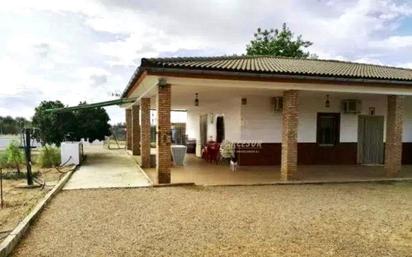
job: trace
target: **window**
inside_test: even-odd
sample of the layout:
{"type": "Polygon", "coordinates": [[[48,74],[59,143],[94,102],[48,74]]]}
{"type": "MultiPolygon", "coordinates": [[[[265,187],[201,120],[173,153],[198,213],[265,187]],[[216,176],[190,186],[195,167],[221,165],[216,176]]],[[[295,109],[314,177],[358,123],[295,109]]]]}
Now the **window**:
{"type": "Polygon", "coordinates": [[[318,113],[317,116],[317,143],[321,146],[333,146],[339,143],[340,133],[340,113],[318,113]]]}

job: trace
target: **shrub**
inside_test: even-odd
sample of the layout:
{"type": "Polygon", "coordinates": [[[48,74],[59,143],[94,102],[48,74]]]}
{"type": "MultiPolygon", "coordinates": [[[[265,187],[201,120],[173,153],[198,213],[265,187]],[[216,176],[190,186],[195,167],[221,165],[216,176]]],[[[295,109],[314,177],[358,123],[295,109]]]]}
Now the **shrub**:
{"type": "Polygon", "coordinates": [[[37,161],[41,167],[47,168],[54,167],[60,165],[61,158],[60,157],[60,152],[59,148],[48,145],[46,145],[40,149],[40,153],[38,157],[37,161]]]}
{"type": "Polygon", "coordinates": [[[5,152],[0,152],[0,169],[3,169],[8,167],[7,156],[5,152]]]}
{"type": "Polygon", "coordinates": [[[16,168],[17,172],[20,172],[20,164],[22,164],[24,160],[23,158],[23,154],[22,150],[21,150],[18,142],[14,140],[7,146],[5,153],[8,165],[16,168]]]}
{"type": "MultiPolygon", "coordinates": [[[[2,176],[3,179],[8,180],[13,180],[26,179],[26,172],[22,172],[18,173],[10,171],[3,171],[2,176]]],[[[39,172],[38,171],[35,171],[31,173],[33,177],[37,177],[39,176],[39,172]]]]}
{"type": "Polygon", "coordinates": [[[234,157],[235,149],[234,144],[227,140],[226,140],[224,141],[223,141],[220,147],[220,153],[222,157],[222,158],[226,159],[230,159],[230,158],[234,157]]]}

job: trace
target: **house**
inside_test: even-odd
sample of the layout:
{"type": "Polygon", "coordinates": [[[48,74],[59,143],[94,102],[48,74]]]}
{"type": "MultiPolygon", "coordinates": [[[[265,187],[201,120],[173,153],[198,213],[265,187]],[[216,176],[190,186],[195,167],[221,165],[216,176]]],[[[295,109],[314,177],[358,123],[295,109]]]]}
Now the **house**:
{"type": "Polygon", "coordinates": [[[282,180],[299,179],[299,164],[311,165],[326,164],[343,165],[366,164],[384,164],[386,176],[398,176],[402,164],[412,164],[412,70],[401,68],[328,60],[282,58],[266,56],[225,56],[223,57],[167,58],[142,59],[141,66],[137,69],[123,93],[123,98],[137,97],[136,103],[125,107],[128,132],[128,147],[136,154],[141,155],[142,167],[148,167],[150,163],[150,109],[157,109],[157,168],[159,183],[169,183],[171,166],[170,117],[171,110],[187,110],[187,137],[196,139],[198,157],[202,145],[211,139],[220,141],[224,139],[241,145],[245,148],[252,146],[253,151],[239,151],[239,165],[280,165],[282,180]]]}

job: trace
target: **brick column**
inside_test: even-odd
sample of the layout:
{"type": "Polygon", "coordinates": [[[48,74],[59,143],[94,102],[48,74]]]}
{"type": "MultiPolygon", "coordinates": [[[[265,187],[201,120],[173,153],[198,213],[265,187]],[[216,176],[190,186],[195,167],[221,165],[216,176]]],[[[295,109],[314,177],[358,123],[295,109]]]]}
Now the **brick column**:
{"type": "Polygon", "coordinates": [[[158,90],[157,101],[157,150],[156,163],[157,167],[158,179],[159,183],[171,183],[171,176],[170,172],[171,168],[171,139],[170,135],[171,127],[171,85],[165,85],[163,86],[159,86],[158,90]]]}
{"type": "Polygon", "coordinates": [[[131,109],[127,109],[125,110],[126,118],[126,148],[127,150],[131,150],[132,135],[131,120],[131,109]]]}
{"type": "Polygon", "coordinates": [[[398,175],[401,169],[402,153],[402,139],[403,117],[403,96],[391,95],[387,97],[387,108],[386,131],[385,158],[385,170],[386,176],[390,177],[394,177],[398,175]]]}
{"type": "Polygon", "coordinates": [[[281,180],[297,179],[297,141],[298,119],[298,111],[297,107],[298,103],[298,92],[294,90],[285,91],[283,95],[283,102],[282,125],[282,140],[281,163],[281,180]]]}
{"type": "Polygon", "coordinates": [[[139,118],[140,106],[135,104],[135,105],[132,106],[132,112],[131,110],[132,116],[131,114],[132,120],[132,151],[133,155],[140,155],[140,123],[139,118]]]}
{"type": "Polygon", "coordinates": [[[141,127],[140,132],[141,132],[140,136],[141,140],[141,166],[144,168],[149,168],[150,166],[150,98],[142,98],[141,101],[141,127]]]}

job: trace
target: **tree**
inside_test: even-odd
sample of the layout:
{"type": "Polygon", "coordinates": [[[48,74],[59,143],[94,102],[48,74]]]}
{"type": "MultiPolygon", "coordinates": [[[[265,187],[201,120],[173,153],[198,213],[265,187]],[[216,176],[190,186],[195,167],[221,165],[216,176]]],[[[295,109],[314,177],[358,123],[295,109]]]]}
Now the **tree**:
{"type": "MultiPolygon", "coordinates": [[[[77,124],[77,129],[74,135],[73,135],[76,140],[79,140],[83,138],[89,140],[89,142],[93,142],[95,140],[104,140],[105,136],[109,136],[111,134],[110,129],[109,121],[110,119],[106,111],[100,107],[95,108],[87,109],[81,109],[77,110],[74,114],[76,118],[77,124]]],[[[86,104],[86,102],[82,102],[78,105],[86,104]]]]}
{"type": "Polygon", "coordinates": [[[71,112],[60,112],[58,113],[45,111],[48,109],[58,108],[62,108],[65,106],[59,101],[42,101],[39,106],[35,108],[35,113],[32,120],[33,126],[39,129],[38,136],[43,146],[47,144],[56,144],[58,147],[64,139],[66,135],[75,132],[77,123],[74,114],[71,112]]]}
{"type": "MultiPolygon", "coordinates": [[[[47,144],[56,144],[58,147],[62,141],[66,138],[70,140],[74,140],[87,139],[91,142],[95,140],[103,140],[106,136],[110,135],[110,126],[108,122],[110,119],[104,108],[80,109],[75,111],[59,112],[54,112],[46,111],[47,109],[62,108],[65,106],[59,101],[43,101],[35,110],[35,114],[33,118],[33,126],[39,128],[39,138],[43,146],[47,144]]],[[[82,102],[78,105],[86,104],[86,102],[82,102]]]]}
{"type": "Polygon", "coordinates": [[[10,166],[14,166],[16,169],[19,174],[20,172],[20,164],[23,163],[23,155],[22,151],[19,147],[19,143],[16,141],[12,141],[7,147],[5,153],[7,157],[7,162],[10,166]]]}
{"type": "Polygon", "coordinates": [[[14,135],[20,133],[23,128],[30,125],[30,122],[24,118],[23,117],[19,117],[13,118],[11,116],[7,116],[3,117],[0,116],[0,134],[12,134],[14,135]]]}
{"type": "Polygon", "coordinates": [[[276,29],[264,30],[258,28],[256,33],[254,34],[254,38],[246,48],[247,55],[261,55],[280,56],[287,57],[308,58],[311,54],[308,52],[304,52],[302,48],[306,48],[312,45],[313,43],[309,41],[303,41],[301,34],[294,40],[294,35],[291,30],[287,26],[284,22],[281,30],[276,29]]]}

